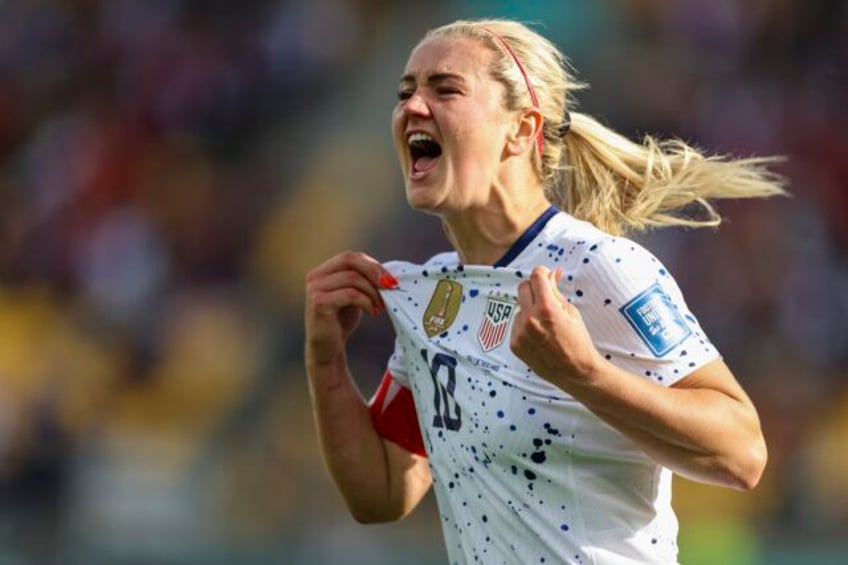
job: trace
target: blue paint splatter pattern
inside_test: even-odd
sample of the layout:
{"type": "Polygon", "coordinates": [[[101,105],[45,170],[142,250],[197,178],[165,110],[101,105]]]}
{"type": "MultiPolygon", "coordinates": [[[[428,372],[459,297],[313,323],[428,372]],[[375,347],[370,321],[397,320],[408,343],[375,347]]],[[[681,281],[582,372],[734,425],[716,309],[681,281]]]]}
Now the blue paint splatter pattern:
{"type": "Polygon", "coordinates": [[[492,300],[515,303],[518,284],[538,265],[564,269],[560,290],[580,311],[592,337],[605,359],[637,375],[668,386],[719,355],[687,308],[671,274],[648,252],[628,239],[612,237],[565,214],[556,214],[506,267],[461,266],[455,253],[440,254],[423,266],[394,261],[385,265],[400,282],[397,290],[381,291],[397,334],[396,348],[387,366],[396,380],[412,391],[427,452],[449,557],[452,563],[615,563],[617,559],[643,563],[676,563],[677,522],[670,504],[671,472],[656,466],[640,449],[563,391],[540,378],[510,351],[508,335],[494,348],[484,351],[480,333],[487,315],[493,321],[492,300]],[[661,358],[656,357],[618,309],[653,284],[661,285],[692,333],[661,358]],[[440,278],[455,281],[463,288],[458,310],[443,332],[429,338],[423,330],[424,314],[440,278]]]}

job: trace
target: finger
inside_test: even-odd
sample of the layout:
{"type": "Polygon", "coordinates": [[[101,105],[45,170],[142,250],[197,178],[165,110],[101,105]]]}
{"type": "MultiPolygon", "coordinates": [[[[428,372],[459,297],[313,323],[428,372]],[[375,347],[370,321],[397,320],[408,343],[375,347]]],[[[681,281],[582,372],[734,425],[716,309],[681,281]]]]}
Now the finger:
{"type": "Polygon", "coordinates": [[[522,281],[518,287],[518,305],[521,311],[532,308],[534,303],[534,299],[530,283],[527,281],[522,281]]]}
{"type": "Polygon", "coordinates": [[[564,273],[561,267],[558,267],[552,271],[550,275],[553,289],[556,297],[559,303],[564,307],[570,303],[568,301],[561,290],[559,285],[564,275],[564,273]]]}
{"type": "Polygon", "coordinates": [[[526,310],[521,306],[520,301],[517,307],[517,311],[514,316],[510,331],[510,348],[514,351],[520,342],[520,338],[523,333],[526,322],[527,316],[526,310]]]}
{"type": "Polygon", "coordinates": [[[316,294],[313,300],[314,311],[327,311],[336,312],[344,308],[353,306],[370,313],[374,313],[374,308],[370,297],[366,294],[354,287],[346,287],[316,294]]]}
{"type": "Polygon", "coordinates": [[[312,293],[319,292],[329,292],[350,287],[355,288],[368,296],[371,300],[373,307],[378,308],[384,306],[378,291],[371,282],[367,279],[358,271],[351,269],[333,272],[310,283],[310,289],[312,293]]]}
{"type": "Polygon", "coordinates": [[[567,296],[560,288],[559,284],[561,283],[564,273],[561,267],[557,267],[554,272],[555,283],[553,286],[554,293],[562,308],[567,314],[580,317],[579,309],[575,306],[567,296]]]}
{"type": "Polygon", "coordinates": [[[392,278],[385,282],[389,282],[395,278],[374,258],[364,253],[360,252],[347,251],[331,258],[311,271],[307,276],[307,281],[315,278],[319,278],[331,273],[344,270],[355,270],[364,276],[375,288],[379,288],[381,278],[387,275],[392,278]]]}
{"type": "Polygon", "coordinates": [[[364,253],[347,251],[331,258],[307,274],[307,284],[335,272],[342,270],[351,270],[360,274],[373,288],[376,295],[376,305],[381,308],[385,308],[385,304],[377,291],[381,288],[391,289],[398,285],[398,281],[374,258],[364,253]]]}
{"type": "Polygon", "coordinates": [[[554,286],[558,286],[562,279],[563,275],[563,271],[561,267],[556,267],[551,273],[552,281],[554,286]]]}
{"type": "Polygon", "coordinates": [[[551,275],[551,271],[545,267],[538,266],[531,271],[530,282],[536,302],[537,306],[552,311],[556,308],[560,308],[560,302],[557,297],[559,293],[551,275]]]}

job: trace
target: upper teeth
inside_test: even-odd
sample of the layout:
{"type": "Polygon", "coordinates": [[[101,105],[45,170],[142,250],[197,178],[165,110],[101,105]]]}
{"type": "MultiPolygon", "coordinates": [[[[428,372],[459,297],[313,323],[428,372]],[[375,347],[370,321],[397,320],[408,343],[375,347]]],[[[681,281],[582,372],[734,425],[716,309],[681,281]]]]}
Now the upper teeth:
{"type": "Polygon", "coordinates": [[[429,135],[425,133],[416,132],[409,135],[408,138],[408,143],[412,144],[416,142],[426,142],[424,141],[434,142],[433,138],[429,135]]]}

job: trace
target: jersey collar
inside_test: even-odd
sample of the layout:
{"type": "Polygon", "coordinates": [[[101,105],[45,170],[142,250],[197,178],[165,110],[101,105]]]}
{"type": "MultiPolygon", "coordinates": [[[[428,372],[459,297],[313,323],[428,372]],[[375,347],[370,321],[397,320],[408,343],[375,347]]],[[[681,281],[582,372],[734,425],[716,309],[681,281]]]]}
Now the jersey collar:
{"type": "Polygon", "coordinates": [[[552,205],[538,218],[527,229],[510,248],[502,258],[493,265],[495,268],[504,267],[511,263],[538,235],[543,229],[551,218],[558,213],[558,209],[552,205]]]}

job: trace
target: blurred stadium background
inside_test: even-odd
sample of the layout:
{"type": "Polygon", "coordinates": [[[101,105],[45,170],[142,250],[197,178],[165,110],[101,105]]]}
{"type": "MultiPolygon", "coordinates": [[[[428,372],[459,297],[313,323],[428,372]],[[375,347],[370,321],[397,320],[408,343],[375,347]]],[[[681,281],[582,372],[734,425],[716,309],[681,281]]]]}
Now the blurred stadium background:
{"type": "MultiPolygon", "coordinates": [[[[307,269],[343,248],[360,248],[380,258],[422,259],[445,246],[437,221],[407,210],[389,136],[389,115],[406,55],[427,28],[461,17],[503,16],[542,23],[545,34],[566,50],[591,89],[581,95],[581,107],[625,133],[677,134],[709,150],[740,155],[781,154],[790,158],[779,170],[791,179],[792,198],[719,206],[728,221],[719,231],[664,231],[642,238],[676,275],[693,309],[756,401],[770,446],[770,467],[757,491],[743,495],[678,480],[674,499],[681,518],[681,560],[686,564],[848,563],[848,119],[848,5],[842,0],[589,0],[555,1],[461,0],[412,3],[383,0],[196,1],[186,0],[0,0],[0,564],[443,564],[441,532],[432,499],[400,524],[363,527],[349,519],[321,464],[301,365],[303,276],[307,269]]],[[[362,388],[373,390],[391,346],[388,322],[368,319],[350,347],[362,388]]]]}

